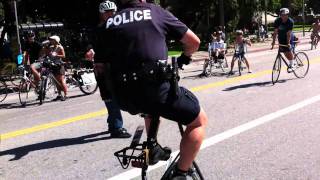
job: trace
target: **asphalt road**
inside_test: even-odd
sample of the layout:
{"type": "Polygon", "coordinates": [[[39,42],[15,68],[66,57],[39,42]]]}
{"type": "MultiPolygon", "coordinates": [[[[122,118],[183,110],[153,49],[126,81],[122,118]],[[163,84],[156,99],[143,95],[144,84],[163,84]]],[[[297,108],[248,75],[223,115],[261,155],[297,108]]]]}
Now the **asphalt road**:
{"type": "MultiPolygon", "coordinates": [[[[196,75],[201,74],[202,62],[196,62],[187,67],[181,73],[182,77],[181,84],[194,92],[199,99],[209,118],[205,143],[197,158],[198,163],[206,179],[210,180],[223,179],[319,179],[320,175],[320,109],[320,85],[319,81],[320,73],[320,58],[318,50],[308,51],[310,45],[301,45],[298,49],[306,52],[310,59],[311,64],[308,76],[303,79],[298,79],[293,75],[282,71],[279,84],[271,85],[271,70],[277,50],[252,53],[248,55],[253,71],[252,75],[245,73],[240,78],[236,74],[230,77],[218,71],[215,77],[200,78],[196,75]]],[[[106,112],[98,93],[88,96],[83,96],[80,90],[73,89],[68,100],[64,102],[47,102],[42,105],[33,104],[24,108],[20,107],[17,95],[12,95],[0,105],[0,131],[1,135],[0,154],[0,179],[10,180],[15,179],[106,179],[110,178],[119,179],[138,179],[139,173],[137,169],[130,168],[126,170],[122,169],[113,153],[130,144],[131,139],[111,139],[106,131],[106,112]]],[[[180,138],[177,125],[171,121],[163,120],[158,134],[159,142],[164,146],[168,146],[177,151],[180,138]]],[[[142,118],[130,115],[124,112],[125,126],[132,134],[138,125],[143,124],[142,118]]],[[[159,179],[165,166],[157,166],[149,172],[150,179],[155,180],[159,179]]]]}

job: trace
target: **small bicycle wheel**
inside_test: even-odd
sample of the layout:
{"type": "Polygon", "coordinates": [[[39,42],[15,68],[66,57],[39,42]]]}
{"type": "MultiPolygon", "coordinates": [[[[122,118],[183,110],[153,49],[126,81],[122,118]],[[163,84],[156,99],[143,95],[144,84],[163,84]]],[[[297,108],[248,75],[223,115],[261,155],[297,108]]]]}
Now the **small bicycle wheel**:
{"type": "Polygon", "coordinates": [[[22,105],[24,106],[25,105],[32,100],[33,97],[32,92],[34,89],[29,81],[28,81],[24,79],[22,80],[21,81],[19,87],[19,100],[21,104],[22,105]]]}
{"type": "Polygon", "coordinates": [[[297,78],[304,78],[307,74],[309,70],[309,59],[307,55],[305,55],[307,54],[303,52],[299,52],[295,54],[294,60],[297,66],[296,67],[294,70],[294,73],[297,78]]]}
{"type": "Polygon", "coordinates": [[[7,86],[4,82],[0,81],[0,102],[4,101],[6,99],[8,91],[7,86]]]}
{"type": "Polygon", "coordinates": [[[275,84],[278,80],[280,75],[281,69],[281,58],[277,57],[274,63],[272,71],[272,83],[275,84]]]}
{"type": "Polygon", "coordinates": [[[81,75],[81,78],[82,82],[79,82],[80,86],[79,87],[82,92],[87,95],[95,93],[98,87],[97,83],[94,77],[94,73],[93,72],[91,73],[84,73],[84,75],[81,75]]]}
{"type": "Polygon", "coordinates": [[[241,76],[242,66],[241,60],[242,59],[238,58],[236,60],[238,63],[238,68],[239,76],[241,76]]]}
{"type": "Polygon", "coordinates": [[[205,75],[208,76],[210,76],[212,73],[213,62],[214,61],[210,60],[208,61],[208,65],[205,71],[205,75]]]}
{"type": "Polygon", "coordinates": [[[220,64],[220,66],[223,72],[226,72],[226,67],[227,69],[228,65],[226,57],[219,62],[220,64]]]}

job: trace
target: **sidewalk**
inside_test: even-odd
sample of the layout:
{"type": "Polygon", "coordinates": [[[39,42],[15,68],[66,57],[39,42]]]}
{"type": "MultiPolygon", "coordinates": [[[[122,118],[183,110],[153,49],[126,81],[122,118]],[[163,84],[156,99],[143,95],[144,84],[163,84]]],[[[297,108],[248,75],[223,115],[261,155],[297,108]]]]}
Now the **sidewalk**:
{"type": "MultiPolygon", "coordinates": [[[[248,54],[256,52],[259,52],[269,50],[271,49],[271,39],[269,38],[270,39],[266,39],[265,42],[253,43],[251,47],[248,47],[248,54]]],[[[193,61],[202,61],[206,59],[208,59],[208,52],[206,51],[199,51],[195,53],[194,53],[192,57],[193,61]]],[[[304,37],[303,36],[302,32],[295,33],[295,34],[299,39],[300,43],[299,44],[301,45],[310,43],[310,33],[308,32],[307,31],[304,37]]],[[[229,51],[228,52],[226,56],[233,56],[233,49],[231,48],[227,50],[229,51]]]]}

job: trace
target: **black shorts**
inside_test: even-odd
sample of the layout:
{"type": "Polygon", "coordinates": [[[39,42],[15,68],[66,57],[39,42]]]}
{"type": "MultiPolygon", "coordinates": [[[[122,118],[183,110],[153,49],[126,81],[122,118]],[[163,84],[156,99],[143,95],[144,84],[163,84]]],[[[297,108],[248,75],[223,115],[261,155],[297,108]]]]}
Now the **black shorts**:
{"type": "Polygon", "coordinates": [[[292,52],[293,51],[293,47],[295,46],[291,45],[290,49],[289,47],[286,47],[280,46],[279,49],[280,52],[292,52]]]}
{"type": "Polygon", "coordinates": [[[171,94],[170,88],[170,84],[167,82],[159,84],[151,84],[139,83],[132,86],[122,86],[121,88],[117,87],[116,98],[122,110],[127,111],[132,114],[136,114],[140,113],[147,114],[154,116],[159,116],[185,125],[189,124],[195,120],[198,116],[200,112],[200,105],[198,100],[195,95],[184,87],[180,87],[179,90],[178,97],[174,98],[171,94]]]}
{"type": "Polygon", "coordinates": [[[52,68],[52,72],[55,76],[58,75],[65,75],[65,69],[63,65],[59,65],[61,66],[54,67],[52,68]]]}
{"type": "Polygon", "coordinates": [[[225,57],[225,55],[220,53],[219,53],[217,57],[214,53],[212,56],[214,59],[224,59],[225,57]]]}

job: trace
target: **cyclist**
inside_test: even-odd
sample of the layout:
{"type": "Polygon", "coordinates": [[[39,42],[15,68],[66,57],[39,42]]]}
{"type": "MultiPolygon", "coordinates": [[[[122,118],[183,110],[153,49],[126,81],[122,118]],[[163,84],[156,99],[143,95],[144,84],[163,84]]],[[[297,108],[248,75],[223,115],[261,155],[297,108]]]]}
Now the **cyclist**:
{"type": "Polygon", "coordinates": [[[30,68],[33,75],[34,76],[35,84],[38,85],[40,78],[39,70],[41,67],[40,63],[38,62],[34,62],[38,59],[42,48],[39,42],[35,41],[35,33],[31,30],[29,31],[28,31],[26,35],[27,39],[25,43],[23,48],[25,56],[24,57],[23,64],[28,65],[30,65],[30,68]]]}
{"type": "MultiPolygon", "coordinates": [[[[212,42],[211,42],[209,47],[208,45],[208,50],[210,58],[214,58],[214,63],[218,63],[217,62],[218,59],[223,59],[225,58],[226,46],[226,45],[223,39],[222,38],[222,31],[217,31],[216,34],[215,38],[213,38],[212,42]]],[[[199,75],[201,76],[205,75],[206,68],[208,67],[209,63],[209,59],[205,59],[204,65],[203,68],[203,72],[199,75]]]]}
{"type": "Polygon", "coordinates": [[[317,39],[318,42],[320,39],[320,34],[319,36],[320,30],[320,19],[316,19],[315,23],[312,24],[309,31],[311,31],[312,28],[311,39],[311,43],[313,42],[314,38],[318,38],[317,39]]]}
{"type": "MultiPolygon", "coordinates": [[[[101,97],[104,102],[106,107],[108,111],[107,124],[108,122],[108,129],[110,133],[112,138],[130,138],[131,136],[123,126],[123,119],[121,113],[120,108],[116,101],[113,100],[107,87],[108,86],[104,79],[105,75],[104,69],[109,67],[106,61],[106,59],[102,56],[105,51],[103,44],[106,42],[101,42],[103,35],[100,33],[104,31],[105,21],[110,17],[116,12],[117,8],[114,2],[109,1],[105,1],[100,3],[99,7],[100,19],[100,23],[96,29],[94,33],[93,42],[92,41],[93,47],[86,54],[88,58],[94,59],[94,65],[95,75],[99,88],[101,97]]],[[[110,72],[105,73],[111,73],[110,72]]]]}
{"type": "Polygon", "coordinates": [[[50,44],[49,49],[50,49],[49,56],[50,57],[53,59],[58,66],[58,68],[55,68],[53,71],[54,76],[62,87],[58,86],[57,85],[58,92],[58,96],[53,100],[58,100],[65,101],[67,97],[67,86],[64,80],[65,70],[63,62],[63,60],[65,57],[65,52],[63,47],[60,43],[60,37],[56,35],[52,35],[54,36],[49,37],[50,44]],[[65,92],[64,93],[64,95],[61,95],[61,91],[65,92]]]}
{"type": "Polygon", "coordinates": [[[246,57],[245,58],[245,54],[247,50],[247,45],[251,46],[251,41],[249,39],[245,39],[243,36],[243,31],[241,30],[237,30],[236,33],[236,38],[234,43],[235,47],[235,52],[233,58],[232,57],[231,68],[229,74],[229,75],[233,75],[234,74],[233,69],[234,65],[234,61],[239,57],[243,58],[247,67],[248,71],[248,73],[252,73],[251,69],[250,71],[250,66],[248,61],[246,57]]]}
{"type": "Polygon", "coordinates": [[[274,23],[274,27],[275,29],[273,34],[272,49],[274,48],[275,42],[276,37],[278,36],[279,47],[279,51],[283,53],[289,61],[289,65],[288,70],[289,73],[292,72],[296,65],[293,60],[294,57],[293,52],[293,45],[291,39],[294,22],[293,21],[289,16],[289,12],[290,12],[288,8],[281,8],[280,11],[280,17],[276,19],[274,23]],[[280,46],[282,45],[286,45],[288,47],[280,46]]]}
{"type": "MultiPolygon", "coordinates": [[[[183,52],[178,59],[178,64],[181,69],[184,64],[189,64],[191,61],[191,55],[198,49],[200,42],[199,38],[184,24],[170,13],[159,6],[149,3],[142,3],[137,0],[116,0],[122,9],[113,16],[108,19],[105,26],[106,30],[106,40],[111,40],[112,44],[106,44],[106,59],[110,59],[111,69],[111,75],[114,95],[122,109],[127,111],[132,114],[142,113],[151,115],[160,116],[183,124],[187,126],[180,144],[180,158],[170,179],[186,179],[186,175],[201,146],[204,136],[205,126],[207,122],[207,117],[198,100],[193,93],[182,87],[178,88],[177,97],[172,95],[173,86],[164,78],[169,76],[161,76],[159,69],[160,60],[165,60],[168,58],[166,41],[169,36],[180,41],[184,46],[183,52]]],[[[150,161],[156,163],[155,158],[161,151],[156,141],[150,153],[150,161]]],[[[146,122],[147,128],[150,123],[147,118],[146,122]]]]}

